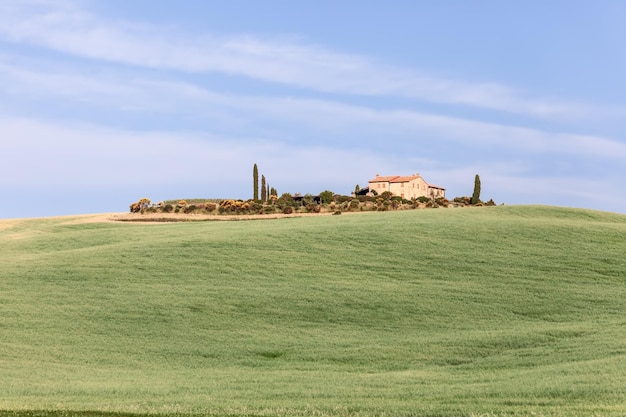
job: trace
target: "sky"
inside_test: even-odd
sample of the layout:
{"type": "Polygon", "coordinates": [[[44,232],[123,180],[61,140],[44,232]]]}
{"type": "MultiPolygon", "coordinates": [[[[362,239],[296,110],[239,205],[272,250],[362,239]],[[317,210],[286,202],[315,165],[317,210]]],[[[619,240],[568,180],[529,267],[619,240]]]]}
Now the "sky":
{"type": "Polygon", "coordinates": [[[544,204],[626,213],[626,47],[626,2],[619,0],[486,1],[350,0],[228,0],[1,0],[0,5],[0,219],[128,211],[129,204],[146,196],[153,201],[198,198],[251,198],[253,164],[278,193],[316,194],[326,189],[344,195],[379,175],[421,175],[428,182],[445,188],[447,198],[472,195],[476,173],[481,177],[482,200],[492,199],[498,204],[544,204]]]}

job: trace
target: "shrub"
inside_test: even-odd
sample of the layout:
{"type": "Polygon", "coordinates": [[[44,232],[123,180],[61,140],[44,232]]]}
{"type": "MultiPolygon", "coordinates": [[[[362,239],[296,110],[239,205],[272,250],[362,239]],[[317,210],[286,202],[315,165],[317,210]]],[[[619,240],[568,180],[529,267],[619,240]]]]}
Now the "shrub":
{"type": "Polygon", "coordinates": [[[172,204],[164,204],[166,205],[162,206],[162,211],[166,213],[171,213],[173,211],[174,207],[172,204]]]}
{"type": "Polygon", "coordinates": [[[390,198],[394,195],[389,191],[384,191],[384,192],[380,194],[379,198],[381,198],[386,201],[387,200],[392,199],[390,198]]]}
{"type": "Polygon", "coordinates": [[[418,198],[417,196],[417,201],[423,204],[427,204],[431,202],[431,199],[429,197],[425,196],[419,196],[418,198]]]}
{"type": "Polygon", "coordinates": [[[287,193],[283,193],[277,201],[277,204],[281,209],[286,207],[287,206],[293,206],[293,198],[291,194],[287,193]]]}
{"type": "Polygon", "coordinates": [[[338,210],[334,212],[333,215],[340,215],[343,213],[339,210],[338,210]]]}
{"type": "Polygon", "coordinates": [[[320,205],[315,203],[311,203],[306,206],[306,211],[310,213],[320,213],[321,209],[321,207],[320,205]]]}
{"type": "Polygon", "coordinates": [[[350,205],[349,206],[351,210],[358,210],[360,205],[360,203],[358,199],[354,199],[350,201],[350,205]]]}
{"type": "Polygon", "coordinates": [[[312,194],[308,193],[304,195],[302,202],[305,207],[311,204],[315,203],[315,198],[312,194]]]}
{"type": "Polygon", "coordinates": [[[283,210],[283,214],[292,214],[293,212],[293,207],[291,206],[285,206],[283,210]]]}
{"type": "Polygon", "coordinates": [[[129,208],[131,213],[135,213],[139,212],[143,213],[149,206],[150,208],[151,200],[147,198],[143,198],[136,202],[131,204],[129,208]]]}
{"type": "Polygon", "coordinates": [[[253,200],[249,200],[245,203],[248,205],[248,209],[253,212],[261,212],[263,209],[264,204],[255,201],[253,200]]]}

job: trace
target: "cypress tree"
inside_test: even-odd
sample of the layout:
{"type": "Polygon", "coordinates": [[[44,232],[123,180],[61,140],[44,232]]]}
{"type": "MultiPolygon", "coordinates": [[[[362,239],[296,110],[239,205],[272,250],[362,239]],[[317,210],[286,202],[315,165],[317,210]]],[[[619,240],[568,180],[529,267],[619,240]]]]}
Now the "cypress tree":
{"type": "Polygon", "coordinates": [[[266,201],[267,192],[266,189],[266,180],[263,174],[261,177],[261,201],[264,202],[266,201]]]}
{"type": "Polygon", "coordinates": [[[480,178],[478,174],[476,174],[474,184],[474,189],[471,200],[471,204],[476,204],[480,202],[481,185],[480,178]]]}
{"type": "Polygon", "coordinates": [[[259,199],[258,176],[258,170],[257,165],[255,162],[253,169],[253,200],[255,200],[255,201],[259,199]]]}

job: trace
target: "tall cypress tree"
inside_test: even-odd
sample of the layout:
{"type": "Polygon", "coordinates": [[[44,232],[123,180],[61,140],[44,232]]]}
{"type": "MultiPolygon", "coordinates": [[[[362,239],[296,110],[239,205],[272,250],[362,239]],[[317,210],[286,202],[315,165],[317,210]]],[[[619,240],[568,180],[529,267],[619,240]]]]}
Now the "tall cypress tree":
{"type": "Polygon", "coordinates": [[[261,178],[261,201],[264,202],[266,201],[267,195],[266,180],[264,175],[262,175],[261,178]]]}
{"type": "Polygon", "coordinates": [[[255,200],[255,201],[259,199],[258,176],[258,168],[256,163],[255,162],[253,169],[253,200],[255,200]]]}
{"type": "Polygon", "coordinates": [[[476,174],[474,184],[474,189],[471,200],[471,204],[476,204],[480,202],[481,185],[480,178],[478,174],[476,174]]]}

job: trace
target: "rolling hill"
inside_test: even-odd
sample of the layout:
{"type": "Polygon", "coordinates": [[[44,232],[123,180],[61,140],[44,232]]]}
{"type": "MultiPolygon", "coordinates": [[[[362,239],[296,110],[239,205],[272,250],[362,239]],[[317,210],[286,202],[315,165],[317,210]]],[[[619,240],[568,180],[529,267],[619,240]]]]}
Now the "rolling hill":
{"type": "Polygon", "coordinates": [[[94,415],[102,413],[167,415],[432,416],[480,415],[621,416],[626,411],[626,215],[537,205],[478,208],[422,210],[238,222],[195,222],[156,224],[101,223],[78,217],[0,221],[0,411],[0,415],[94,415]]]}

